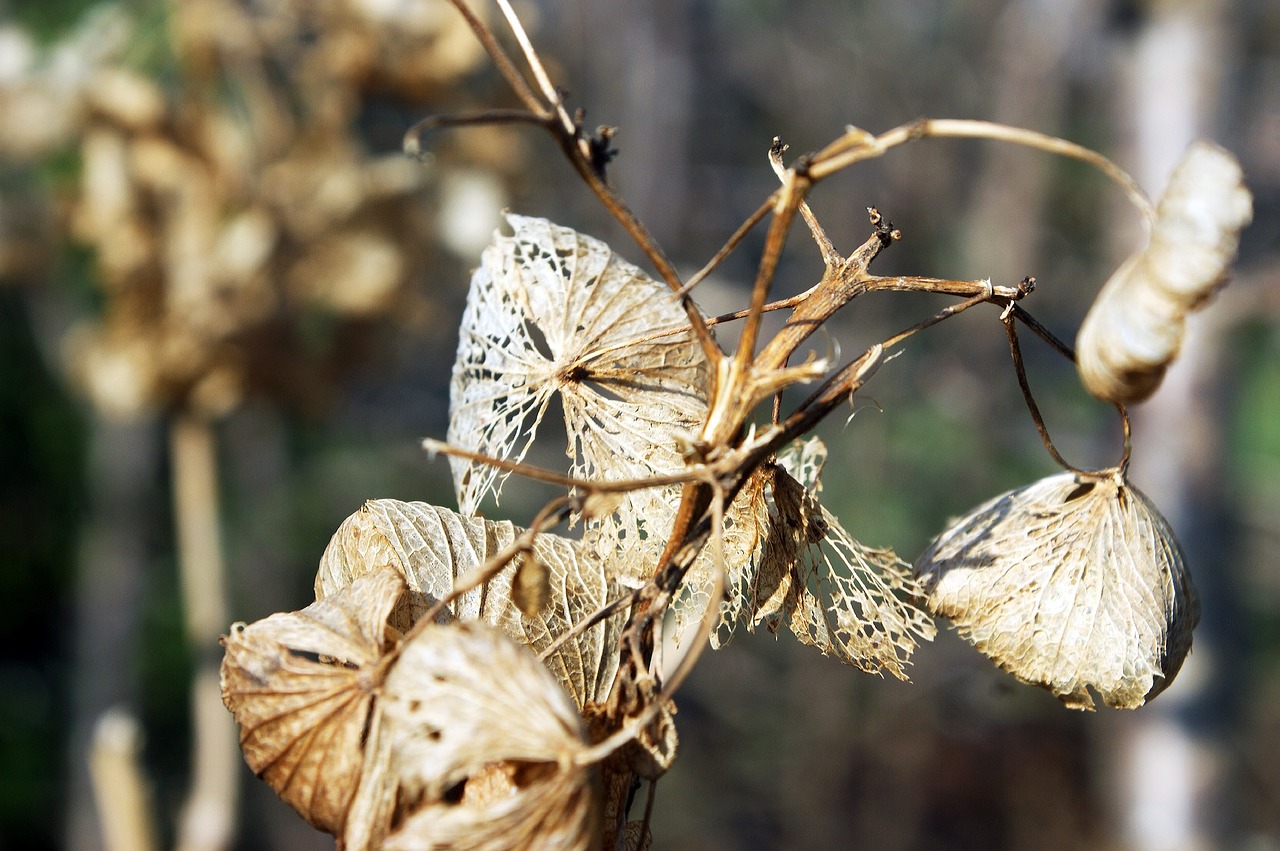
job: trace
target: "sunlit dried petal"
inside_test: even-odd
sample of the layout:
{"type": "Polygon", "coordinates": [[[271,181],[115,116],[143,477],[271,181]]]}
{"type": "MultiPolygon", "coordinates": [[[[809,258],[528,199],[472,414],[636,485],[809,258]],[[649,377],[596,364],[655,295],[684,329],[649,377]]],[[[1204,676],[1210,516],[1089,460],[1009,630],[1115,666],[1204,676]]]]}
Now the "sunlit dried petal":
{"type": "MultiPolygon", "coordinates": [[[[332,538],[322,558],[314,587],[318,599],[337,593],[356,578],[388,565],[405,575],[409,589],[391,617],[391,624],[404,633],[436,602],[453,591],[455,580],[469,573],[512,542],[520,530],[509,523],[464,516],[424,503],[374,499],[345,521],[332,538]]],[[[446,612],[445,619],[482,620],[502,628],[512,638],[540,653],[558,636],[622,592],[605,581],[604,570],[592,551],[579,543],[545,533],[536,537],[532,555],[546,571],[546,604],[535,617],[524,614],[515,603],[511,585],[517,568],[514,563],[496,574],[486,586],[463,593],[446,612]]],[[[618,666],[617,638],[622,626],[622,616],[614,616],[576,636],[549,656],[544,662],[582,707],[605,700],[618,666]]]]}
{"type": "MultiPolygon", "coordinates": [[[[614,254],[605,244],[543,220],[509,215],[514,236],[497,236],[473,276],[451,386],[450,443],[490,456],[523,460],[552,398],[558,395],[564,411],[572,475],[583,479],[626,480],[671,474],[685,468],[678,439],[696,431],[705,415],[709,373],[703,352],[687,327],[687,319],[669,289],[614,254]]],[[[630,491],[613,514],[587,521],[588,532],[621,581],[634,586],[647,578],[665,544],[679,496],[679,486],[630,491]]],[[[470,515],[488,493],[497,496],[506,477],[494,468],[451,458],[460,509],[470,515]]]]}
{"type": "Polygon", "coordinates": [[[1243,173],[1233,156],[1221,148],[1202,142],[1192,145],[1176,168],[1158,206],[1149,244],[1123,264],[1102,289],[1081,327],[1077,340],[1079,371],[1085,387],[1097,397],[1120,403],[1143,400],[1159,386],[1166,369],[1179,352],[1187,314],[1200,306],[1224,281],[1236,253],[1240,231],[1251,220],[1251,196],[1243,184],[1243,173]]]}
{"type": "Polygon", "coordinates": [[[928,615],[911,602],[922,594],[909,569],[891,550],[869,548],[853,538],[815,497],[821,488],[819,476],[827,449],[817,437],[793,445],[779,456],[778,465],[762,470],[739,495],[750,497],[760,535],[759,546],[749,565],[730,573],[731,592],[722,609],[723,617],[713,643],[727,643],[739,619],[751,629],[762,622],[773,633],[785,625],[799,640],[866,672],[887,672],[905,680],[905,667],[919,639],[931,639],[936,631],[928,615]]]}
{"type": "Polygon", "coordinates": [[[314,603],[302,611],[274,615],[250,625],[236,624],[224,641],[226,653],[222,667],[223,699],[241,727],[241,746],[248,765],[311,824],[336,835],[343,835],[362,777],[377,785],[379,773],[365,769],[364,739],[375,718],[373,670],[385,650],[385,623],[391,608],[406,586],[395,571],[385,569],[365,575],[331,598],[314,603]]]}
{"type": "Polygon", "coordinates": [[[1135,709],[1170,684],[1191,647],[1191,634],[1200,614],[1197,599],[1172,530],[1143,494],[1129,485],[1117,470],[1093,479],[1066,472],[1007,493],[976,508],[934,541],[915,566],[928,588],[930,605],[936,613],[953,621],[966,638],[1001,667],[1023,681],[1047,688],[1071,708],[1093,709],[1092,688],[1109,707],[1135,709]]]}
{"type": "Polygon", "coordinates": [[[574,703],[532,654],[486,624],[460,622],[445,626],[429,625],[406,642],[385,681],[382,703],[384,735],[390,737],[393,770],[398,782],[397,804],[407,819],[384,847],[404,849],[505,848],[588,849],[597,838],[600,813],[600,791],[596,772],[573,761],[588,742],[574,703]]]}

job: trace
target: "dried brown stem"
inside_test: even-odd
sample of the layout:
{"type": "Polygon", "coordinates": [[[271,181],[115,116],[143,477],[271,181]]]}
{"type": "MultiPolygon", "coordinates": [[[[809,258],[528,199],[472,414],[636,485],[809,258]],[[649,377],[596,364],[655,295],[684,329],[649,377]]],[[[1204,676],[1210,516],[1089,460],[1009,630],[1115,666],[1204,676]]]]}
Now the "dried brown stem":
{"type": "MultiPolygon", "coordinates": [[[[726,243],[711,259],[705,266],[692,276],[675,295],[683,299],[723,261],[741,242],[750,231],[763,220],[773,207],[776,202],[777,192],[755,210],[735,231],[726,243]]],[[[742,315],[746,315],[745,310],[742,315]]]]}
{"type": "MultiPolygon", "coordinates": [[[[1023,363],[1014,320],[1019,320],[1028,325],[1040,338],[1073,363],[1077,360],[1071,347],[1059,339],[1029,313],[1012,302],[1002,319],[1009,339],[1011,353],[1020,388],[1037,430],[1051,455],[1062,467],[1082,475],[1091,475],[1108,472],[1109,467],[1101,470],[1082,470],[1066,463],[1053,445],[1030,388],[1023,363]]],[[[1123,445],[1122,458],[1115,467],[1123,471],[1127,469],[1130,461],[1132,449],[1131,423],[1126,406],[1119,403],[1112,403],[1121,417],[1123,434],[1123,445]]]]}
{"type": "MultiPolygon", "coordinates": [[[[462,0],[449,0],[462,14],[511,87],[530,112],[548,119],[543,125],[550,132],[570,164],[605,207],[644,252],[660,276],[676,294],[681,294],[684,285],[674,267],[648,231],[604,177],[600,160],[575,119],[568,114],[517,17],[505,0],[498,0],[504,14],[542,91],[545,102],[530,87],[508,54],[485,23],[471,13],[462,0]]],[[[692,301],[682,297],[682,305],[707,360],[714,365],[723,355],[692,301]]]]}
{"type": "Polygon", "coordinates": [[[598,762],[637,737],[638,733],[649,725],[686,679],[709,642],[711,633],[721,618],[721,608],[725,591],[724,585],[725,569],[723,546],[723,528],[724,494],[712,485],[715,494],[710,509],[709,539],[716,548],[715,561],[717,568],[711,594],[699,625],[699,630],[689,650],[663,686],[660,694],[653,698],[640,714],[628,719],[625,724],[609,736],[577,755],[576,762],[582,766],[598,762]]]}
{"type": "Polygon", "coordinates": [[[1095,151],[1067,140],[1033,131],[992,122],[963,119],[929,119],[925,118],[905,124],[877,136],[852,126],[845,134],[812,157],[808,173],[815,182],[861,161],[877,157],[904,143],[924,138],[953,138],[984,139],[1015,144],[1084,162],[1092,166],[1118,185],[1132,204],[1140,211],[1148,222],[1154,221],[1154,205],[1132,177],[1112,161],[1095,151]]]}
{"type": "Polygon", "coordinates": [[[419,157],[423,152],[422,137],[432,130],[484,125],[511,124],[531,124],[545,127],[551,119],[546,115],[521,109],[493,109],[475,113],[432,115],[420,120],[411,126],[403,136],[402,147],[406,154],[419,157]]]}
{"type": "MultiPolygon", "coordinates": [[[[843,260],[835,248],[806,201],[802,200],[799,206],[799,210],[820,250],[825,264],[831,266],[836,264],[843,260]]],[[[786,169],[782,161],[782,155],[788,148],[778,137],[774,137],[769,153],[769,162],[776,175],[786,183],[786,169]]]]}
{"type": "Polygon", "coordinates": [[[188,641],[199,659],[191,688],[193,735],[192,782],[180,819],[177,846],[182,851],[220,851],[229,845],[235,829],[238,806],[239,745],[234,718],[221,707],[218,666],[206,650],[216,647],[219,636],[229,620],[226,606],[225,573],[218,516],[218,488],[215,441],[211,424],[199,415],[180,411],[171,424],[172,479],[180,577],[188,641]]]}
{"type": "Polygon", "coordinates": [[[774,214],[753,287],[749,309],[734,358],[736,372],[745,373],[747,365],[753,360],[764,308],[792,222],[809,184],[808,179],[790,170],[784,177],[783,190],[775,205],[774,214]]]}
{"type": "Polygon", "coordinates": [[[157,848],[152,797],[140,764],[142,749],[142,733],[137,720],[124,709],[113,709],[103,714],[95,724],[89,760],[90,774],[101,827],[104,851],[152,851],[157,848]]]}
{"type": "Polygon", "coordinates": [[[421,446],[429,453],[456,457],[493,467],[506,472],[514,473],[532,480],[579,490],[589,493],[610,494],[627,492],[684,483],[698,478],[697,470],[689,470],[669,475],[640,479],[609,481],[580,479],[533,465],[478,453],[431,438],[424,438],[421,446]]]}
{"type": "Polygon", "coordinates": [[[448,0],[463,17],[494,63],[498,70],[517,97],[531,113],[544,114],[546,109],[496,38],[485,22],[480,19],[473,13],[464,0],[448,0]]]}
{"type": "Polygon", "coordinates": [[[1084,470],[1068,463],[1061,455],[1054,445],[1030,387],[1021,353],[1015,322],[1010,312],[1001,317],[1008,337],[1010,352],[1018,382],[1023,398],[1042,441],[1050,455],[1060,466],[1079,475],[1088,475],[1099,471],[1084,470]]]}

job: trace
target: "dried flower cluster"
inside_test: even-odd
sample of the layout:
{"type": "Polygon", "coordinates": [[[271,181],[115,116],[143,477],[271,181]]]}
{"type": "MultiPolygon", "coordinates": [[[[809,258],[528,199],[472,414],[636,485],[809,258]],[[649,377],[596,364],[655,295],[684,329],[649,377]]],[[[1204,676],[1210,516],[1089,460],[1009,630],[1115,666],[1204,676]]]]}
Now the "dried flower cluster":
{"type": "MultiPolygon", "coordinates": [[[[1021,306],[1033,286],[872,274],[871,262],[902,235],[871,209],[872,235],[845,257],[834,247],[805,198],[817,181],[907,141],[946,135],[1007,140],[1092,162],[1136,194],[1129,178],[1099,155],[1059,140],[979,122],[924,120],[876,136],[853,127],[826,148],[784,167],[777,142],[769,155],[781,183],[705,271],[683,282],[605,179],[609,136],[590,137],[567,111],[506,1],[498,1],[524,52],[531,84],[481,20],[468,18],[527,111],[433,117],[424,128],[518,119],[548,129],[578,173],[643,249],[662,281],[653,280],[601,242],[537,218],[509,215],[510,234],[497,233],[472,278],[453,375],[449,442],[426,441],[427,449],[449,456],[459,509],[375,500],[340,526],[321,562],[310,607],[232,629],[222,672],[224,699],[240,723],[247,762],[311,823],[338,836],[343,848],[649,847],[648,824],[630,813],[634,791],[667,770],[676,752],[673,696],[703,648],[728,642],[739,626],[781,629],[852,666],[903,677],[918,640],[933,637],[932,613],[948,618],[1000,666],[1080,709],[1092,708],[1091,690],[1112,707],[1136,707],[1166,688],[1186,656],[1199,608],[1172,530],[1117,467],[1060,474],[993,500],[956,522],[911,569],[891,552],[859,543],[819,501],[825,448],[806,433],[863,385],[901,341],[962,311],[993,303],[1009,329],[1020,377],[1014,322],[1023,322],[1064,350],[1021,306]],[[832,314],[863,293],[888,290],[943,293],[960,300],[835,368],[821,358],[790,364],[801,343],[832,314]],[[727,317],[705,317],[688,293],[751,227],[768,220],[768,234],[749,308],[727,317]],[[822,278],[801,296],[769,304],[768,295],[783,244],[797,218],[803,219],[826,264],[822,278]],[[523,529],[479,515],[485,499],[496,499],[514,472],[564,489],[523,529]],[[527,464],[528,451],[555,405],[564,415],[567,469],[550,471],[527,464]],[[729,319],[745,319],[735,352],[723,352],[710,328],[729,319]],[[791,310],[781,331],[760,341],[760,315],[772,309],[791,310]],[[668,615],[674,615],[683,657],[663,662],[668,615]],[[788,411],[780,392],[802,383],[816,386],[788,411]],[[550,531],[563,521],[578,525],[576,539],[550,531]],[[757,413],[773,399],[771,418],[757,413]]],[[[1184,185],[1182,210],[1218,205],[1224,183],[1216,173],[1184,185]]],[[[1243,219],[1236,210],[1218,232],[1212,278],[1220,278],[1243,219]]],[[[1161,238],[1161,250],[1195,261],[1213,240],[1202,228],[1191,243],[1161,238]]]]}
{"type": "Polygon", "coordinates": [[[1201,308],[1225,280],[1236,253],[1240,232],[1252,218],[1252,198],[1244,186],[1241,168],[1229,152],[1203,141],[1192,146],[1179,162],[1157,207],[1148,245],[1124,263],[1106,284],[1082,324],[1077,345],[1080,376],[1086,388],[1098,398],[1119,403],[1137,402],[1153,394],[1181,346],[1187,314],[1201,308]]]}
{"type": "Polygon", "coordinates": [[[930,608],[955,623],[965,637],[1000,666],[1022,680],[1047,688],[1072,708],[1093,709],[1089,688],[1097,690],[1108,707],[1136,708],[1163,690],[1173,679],[1191,647],[1191,638],[1200,610],[1180,548],[1167,523],[1143,494],[1128,484],[1118,469],[1094,477],[1064,472],[1000,496],[974,509],[933,542],[916,564],[928,587],[930,608]]]}
{"type": "Polygon", "coordinates": [[[429,0],[396,4],[287,2],[259,8],[227,0],[200,0],[169,7],[170,43],[178,66],[166,80],[132,68],[122,58],[131,25],[119,14],[86,22],[84,29],[42,55],[30,45],[21,71],[0,82],[0,101],[8,113],[31,117],[5,125],[0,149],[32,156],[74,141],[79,159],[79,190],[70,208],[69,230],[94,252],[104,311],[75,328],[67,342],[69,369],[100,410],[123,416],[165,407],[222,415],[252,392],[309,404],[321,397],[321,379],[343,370],[362,328],[374,319],[414,312],[414,295],[407,286],[429,258],[423,236],[433,225],[423,201],[424,171],[397,152],[372,156],[362,136],[362,112],[370,99],[410,105],[456,84],[484,55],[467,27],[453,11],[429,0]],[[301,340],[322,316],[332,338],[301,340]]]}

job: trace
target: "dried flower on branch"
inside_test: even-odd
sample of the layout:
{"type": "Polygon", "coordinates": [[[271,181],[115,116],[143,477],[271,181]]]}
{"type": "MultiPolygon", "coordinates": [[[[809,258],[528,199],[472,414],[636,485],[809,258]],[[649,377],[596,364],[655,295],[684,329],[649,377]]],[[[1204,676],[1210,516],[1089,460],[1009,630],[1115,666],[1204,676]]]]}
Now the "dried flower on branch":
{"type": "Polygon", "coordinates": [[[1146,398],[1154,392],[1180,349],[1188,314],[1200,308],[1224,282],[1234,260],[1240,232],[1252,218],[1252,202],[1239,165],[1228,151],[1201,141],[1187,151],[1175,169],[1157,207],[1148,245],[1126,261],[1103,287],[1082,324],[1077,341],[1079,372],[1086,389],[1099,398],[1118,403],[1132,403],[1146,398]]]}
{"type": "Polygon", "coordinates": [[[312,824],[339,837],[344,849],[473,847],[588,848],[598,833],[599,781],[590,766],[575,762],[588,743],[577,706],[533,655],[490,627],[478,623],[423,624],[397,644],[387,640],[386,619],[406,586],[400,573],[385,567],[356,579],[349,587],[296,613],[278,614],[250,626],[236,625],[226,640],[222,694],[242,729],[242,746],[250,766],[312,824]]]}
{"type": "Polygon", "coordinates": [[[1087,477],[1066,471],[1002,495],[972,510],[936,539],[916,563],[916,570],[927,586],[930,609],[957,624],[962,635],[1002,668],[1022,680],[1046,688],[1072,709],[1094,709],[1093,689],[1108,707],[1136,708],[1161,692],[1173,679],[1191,647],[1191,635],[1199,617],[1199,604],[1180,548],[1169,525],[1143,494],[1131,486],[1117,469],[1087,477]]]}
{"type": "MultiPolygon", "coordinates": [[[[317,620],[372,593],[377,611],[348,614],[366,638],[345,657],[278,634],[278,619],[239,629],[228,640],[225,698],[236,714],[256,724],[245,732],[249,762],[267,776],[256,701],[277,696],[242,687],[245,668],[265,683],[277,666],[297,674],[299,657],[339,684],[369,721],[367,738],[334,737],[347,752],[334,764],[361,765],[365,780],[315,784],[349,807],[322,822],[351,848],[648,847],[649,829],[628,812],[638,783],[665,773],[676,753],[674,695],[705,646],[723,646],[741,625],[782,629],[853,667],[903,678],[918,641],[935,633],[922,599],[1006,669],[1078,708],[1092,708],[1091,688],[1111,707],[1137,707],[1167,686],[1185,658],[1198,613],[1194,590],[1169,526],[1117,469],[1062,474],[992,500],[940,536],[911,571],[892,551],[858,543],[818,500],[825,448],[806,433],[858,391],[903,340],[964,311],[988,304],[999,308],[1028,403],[1054,457],[1022,371],[1014,324],[1022,321],[1068,356],[1070,352],[1020,306],[1034,285],[872,274],[872,261],[903,236],[870,207],[872,234],[846,257],[838,251],[805,198],[817,182],[917,138],[952,136],[1007,141],[1086,161],[1113,178],[1143,210],[1150,206],[1128,176],[1099,154],[1060,139],[984,122],[925,119],[876,135],[851,127],[829,146],[786,167],[776,139],[768,157],[781,183],[695,279],[685,283],[606,179],[609,133],[590,137],[566,108],[507,1],[498,0],[528,66],[525,72],[463,1],[454,1],[524,108],[426,119],[408,133],[406,147],[420,153],[425,130],[486,123],[526,123],[549,131],[577,173],[641,248],[662,281],[653,280],[601,242],[538,218],[508,215],[512,235],[496,234],[472,279],[452,378],[449,441],[423,444],[449,457],[460,510],[377,499],[342,524],[322,560],[315,587],[318,603],[290,617],[317,620]],[[874,291],[930,292],[958,299],[834,369],[823,358],[790,364],[804,339],[857,296],[874,291]],[[721,317],[705,317],[690,297],[692,287],[766,219],[768,229],[748,309],[721,317]],[[772,304],[768,299],[786,238],[798,218],[809,228],[825,265],[821,279],[801,295],[772,304]],[[524,529],[479,516],[483,501],[498,497],[513,473],[563,488],[524,529]],[[564,413],[567,470],[534,468],[526,459],[548,411],[557,400],[564,413]],[[685,642],[674,668],[660,657],[668,614],[685,642]],[[743,318],[736,351],[723,352],[710,327],[743,318]],[[775,337],[760,339],[766,310],[792,311],[775,337]],[[788,411],[782,391],[804,384],[818,386],[788,411]],[[565,520],[582,524],[578,541],[550,532],[565,520]],[[532,714],[508,730],[498,708],[532,714]],[[262,641],[246,656],[243,635],[262,641]]],[[[1224,246],[1241,224],[1238,193],[1227,190],[1234,213],[1218,234],[1224,246]]],[[[1208,252],[1215,281],[1227,256],[1208,252]]],[[[1178,218],[1161,208],[1164,240],[1178,218]]],[[[290,802],[315,816],[284,783],[290,802]]]]}

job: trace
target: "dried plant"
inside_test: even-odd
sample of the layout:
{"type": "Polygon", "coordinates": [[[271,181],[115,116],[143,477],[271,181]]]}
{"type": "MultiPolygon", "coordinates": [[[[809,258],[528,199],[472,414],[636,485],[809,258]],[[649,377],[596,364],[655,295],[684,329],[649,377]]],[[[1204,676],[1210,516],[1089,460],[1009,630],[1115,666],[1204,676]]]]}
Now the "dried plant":
{"type": "MultiPolygon", "coordinates": [[[[944,135],[1003,141],[1086,161],[1113,179],[1156,225],[1146,265],[1196,262],[1196,290],[1156,328],[1133,330],[1132,343],[1165,333],[1225,275],[1249,202],[1227,155],[1181,172],[1158,214],[1125,172],[1094,151],[1029,131],[965,120],[920,120],[876,136],[853,127],[825,148],[786,165],[776,139],[767,155],[781,183],[700,273],[683,280],[607,180],[611,130],[588,134],[565,106],[506,0],[497,0],[526,65],[526,74],[484,21],[454,1],[523,107],[425,119],[406,136],[406,149],[420,152],[425,132],[484,123],[527,123],[548,130],[575,171],[638,245],[660,280],[654,281],[603,243],[540,219],[509,215],[511,235],[497,234],[472,279],[453,376],[448,442],[425,442],[451,462],[460,513],[426,504],[373,501],[341,526],[321,561],[314,605],[231,631],[223,668],[224,699],[241,724],[249,764],[312,823],[339,836],[342,848],[648,847],[650,809],[630,811],[635,788],[665,773],[676,753],[674,695],[705,647],[728,641],[740,625],[790,629],[801,641],[860,669],[903,677],[918,641],[934,635],[930,613],[951,618],[977,647],[1020,678],[1047,687],[1074,708],[1092,708],[1091,689],[1114,707],[1137,707],[1169,685],[1187,651],[1199,611],[1172,529],[1127,481],[1128,419],[1123,457],[1114,469],[1073,469],[1054,450],[1023,372],[1017,327],[1027,326],[1068,357],[1075,356],[1022,306],[1035,284],[874,275],[870,264],[903,236],[871,208],[871,236],[846,256],[838,251],[805,199],[818,182],[907,142],[944,135]],[[906,338],[964,311],[990,304],[998,310],[1034,422],[1052,454],[1068,471],[978,507],[939,538],[912,570],[891,552],[859,543],[819,501],[825,447],[805,434],[854,395],[906,338]],[[931,292],[959,300],[839,365],[814,357],[791,364],[803,342],[841,307],[873,291],[931,292]],[[757,226],[768,227],[748,308],[725,316],[706,317],[690,297],[696,285],[757,226]],[[804,221],[826,265],[821,279],[798,297],[769,302],[778,261],[797,217],[804,221]],[[479,516],[484,499],[497,499],[513,474],[562,488],[524,530],[479,516]],[[564,413],[569,463],[564,471],[534,467],[525,458],[554,402],[564,413]],[[736,349],[724,353],[711,328],[742,319],[736,349]],[[791,311],[777,335],[761,340],[761,316],[772,309],[791,311]],[[669,613],[676,623],[679,659],[661,659],[669,613]],[[782,391],[800,384],[816,385],[795,407],[786,408],[782,391]],[[549,531],[565,522],[581,526],[576,540],[549,531]]],[[[1095,312],[1129,311],[1104,293],[1095,312]]]]}
{"type": "MultiPolygon", "coordinates": [[[[456,85],[485,55],[464,21],[434,0],[386,4],[355,1],[246,4],[230,0],[168,4],[162,31],[139,37],[127,15],[116,7],[98,11],[62,42],[42,50],[13,27],[0,28],[7,70],[0,84],[0,156],[25,161],[73,149],[78,186],[65,205],[64,233],[91,250],[97,311],[76,317],[63,342],[67,373],[101,415],[129,420],[163,414],[169,424],[178,558],[187,639],[193,648],[211,646],[226,624],[214,422],[252,397],[314,411],[352,365],[375,324],[423,312],[423,298],[408,285],[429,256],[425,171],[401,155],[371,155],[360,121],[368,102],[413,104],[456,85]],[[162,56],[160,73],[142,71],[137,59],[149,46],[162,56]]],[[[177,848],[218,850],[234,839],[238,767],[232,720],[217,708],[217,660],[199,659],[192,687],[192,782],[176,837],[177,848]]],[[[10,234],[40,226],[0,202],[0,272],[38,265],[10,234]]],[[[290,799],[330,830],[341,793],[332,786],[316,800],[290,799]]],[[[284,749],[276,772],[315,770],[302,751],[284,749]]],[[[128,796],[100,787],[104,810],[128,796]]],[[[380,624],[369,640],[382,640],[380,624]]]]}

